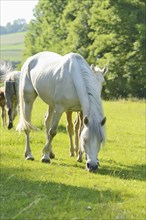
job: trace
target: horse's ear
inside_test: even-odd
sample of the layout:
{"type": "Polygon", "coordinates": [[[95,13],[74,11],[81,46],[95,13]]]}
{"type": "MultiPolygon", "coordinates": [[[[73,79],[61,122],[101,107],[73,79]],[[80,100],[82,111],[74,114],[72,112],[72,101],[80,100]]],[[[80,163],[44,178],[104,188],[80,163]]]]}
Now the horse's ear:
{"type": "Polygon", "coordinates": [[[103,75],[105,76],[108,71],[108,66],[105,66],[102,70],[103,75]]]}
{"type": "Polygon", "coordinates": [[[101,126],[103,126],[106,122],[106,117],[104,117],[101,122],[101,126]]]}
{"type": "Polygon", "coordinates": [[[90,68],[91,68],[93,72],[94,70],[94,64],[91,64],[90,68]]]}
{"type": "Polygon", "coordinates": [[[87,126],[89,122],[88,117],[86,115],[83,120],[84,124],[87,126]]]}

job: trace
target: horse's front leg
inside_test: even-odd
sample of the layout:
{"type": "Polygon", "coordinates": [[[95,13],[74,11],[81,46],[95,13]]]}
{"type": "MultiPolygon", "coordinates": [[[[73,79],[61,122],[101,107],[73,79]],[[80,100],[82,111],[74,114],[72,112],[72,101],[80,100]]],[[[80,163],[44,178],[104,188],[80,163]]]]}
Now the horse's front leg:
{"type": "Polygon", "coordinates": [[[79,145],[79,128],[80,124],[79,113],[77,113],[77,116],[74,123],[74,150],[76,151],[76,155],[78,155],[79,145]]]}
{"type": "Polygon", "coordinates": [[[76,142],[75,142],[78,147],[76,153],[77,151],[77,157],[78,155],[77,160],[78,162],[82,162],[82,159],[83,151],[80,146],[79,143],[79,138],[81,134],[81,132],[83,128],[83,114],[81,110],[78,114],[78,122],[79,124],[77,132],[76,130],[76,135],[77,139],[76,137],[76,142]]]}
{"type": "MultiPolygon", "coordinates": [[[[49,130],[51,125],[53,113],[54,109],[52,107],[48,107],[48,110],[45,116],[44,125],[45,123],[46,131],[46,145],[48,143],[49,139],[49,130]]],[[[52,149],[52,144],[50,147],[50,151],[49,155],[51,159],[54,159],[55,157],[55,155],[52,149]]]]}
{"type": "Polygon", "coordinates": [[[57,109],[56,108],[54,112],[53,110],[53,117],[50,128],[48,132],[47,141],[45,146],[44,147],[43,152],[43,156],[41,160],[41,161],[46,163],[50,163],[50,155],[49,155],[52,149],[52,145],[51,144],[53,139],[57,133],[57,127],[60,119],[63,112],[63,111],[57,109]]]}
{"type": "Polygon", "coordinates": [[[74,156],[74,149],[72,137],[73,135],[73,129],[72,116],[72,112],[66,112],[67,120],[66,130],[67,130],[70,142],[70,155],[71,157],[74,156]]]}

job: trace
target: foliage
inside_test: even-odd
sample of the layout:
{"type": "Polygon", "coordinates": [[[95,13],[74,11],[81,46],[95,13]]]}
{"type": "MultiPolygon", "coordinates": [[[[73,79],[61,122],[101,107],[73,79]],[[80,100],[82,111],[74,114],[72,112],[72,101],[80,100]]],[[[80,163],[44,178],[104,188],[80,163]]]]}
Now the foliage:
{"type": "MultiPolygon", "coordinates": [[[[103,103],[105,114],[107,117],[107,143],[105,149],[101,149],[99,154],[100,166],[96,174],[85,171],[85,158],[82,164],[76,161],[76,157],[72,158],[69,157],[69,140],[65,129],[66,123],[65,114],[61,119],[59,126],[58,133],[53,141],[53,147],[57,159],[51,160],[51,164],[43,164],[39,161],[42,155],[42,150],[45,143],[45,130],[43,122],[45,113],[48,106],[38,99],[34,103],[32,123],[40,129],[39,131],[31,132],[30,136],[32,151],[36,161],[24,161],[24,149],[25,141],[24,134],[18,134],[15,129],[9,130],[1,127],[1,146],[0,155],[1,160],[0,208],[0,216],[2,220],[14,219],[17,220],[30,219],[34,220],[38,219],[42,220],[87,219],[108,219],[113,220],[117,219],[132,220],[140,220],[145,219],[146,213],[145,171],[146,167],[145,152],[144,120],[145,114],[145,106],[144,102],[121,101],[115,102],[107,101],[103,103]]],[[[18,117],[14,124],[17,125],[18,117]]]]}
{"type": "Polygon", "coordinates": [[[25,20],[26,19],[16,19],[18,20],[14,20],[13,23],[8,22],[6,26],[0,26],[0,35],[15,33],[20,32],[25,32],[27,29],[28,25],[25,20]]]}
{"type": "Polygon", "coordinates": [[[24,58],[25,58],[43,50],[53,51],[63,55],[69,52],[77,52],[84,56],[90,64],[93,63],[101,66],[108,65],[109,67],[109,73],[107,76],[106,85],[104,89],[104,98],[117,98],[122,97],[126,98],[132,96],[141,98],[145,98],[146,80],[146,44],[145,5],[145,0],[131,0],[106,0],[102,1],[98,0],[88,0],[84,1],[80,0],[64,0],[66,1],[58,0],[55,1],[51,0],[39,0],[34,12],[35,19],[30,22],[28,31],[25,42],[26,50],[24,58]]]}

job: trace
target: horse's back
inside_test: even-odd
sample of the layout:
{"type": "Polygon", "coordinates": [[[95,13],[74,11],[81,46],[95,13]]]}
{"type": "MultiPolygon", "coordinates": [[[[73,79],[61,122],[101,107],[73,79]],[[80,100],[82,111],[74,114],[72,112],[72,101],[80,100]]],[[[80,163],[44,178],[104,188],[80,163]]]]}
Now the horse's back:
{"type": "Polygon", "coordinates": [[[25,74],[23,78],[25,85],[25,90],[30,88],[38,94],[41,98],[45,102],[50,105],[53,105],[57,103],[62,103],[66,111],[67,110],[79,110],[81,106],[80,104],[85,102],[83,97],[88,95],[84,83],[83,76],[81,72],[81,68],[88,68],[87,64],[82,57],[78,54],[72,53],[62,56],[52,52],[41,52],[29,58],[24,65],[22,69],[22,75],[25,74]]]}

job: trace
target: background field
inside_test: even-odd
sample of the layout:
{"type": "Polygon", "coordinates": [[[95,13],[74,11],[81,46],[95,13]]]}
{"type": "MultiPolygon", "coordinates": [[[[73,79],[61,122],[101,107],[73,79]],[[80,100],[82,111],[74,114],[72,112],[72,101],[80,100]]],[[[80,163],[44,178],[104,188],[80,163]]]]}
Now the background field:
{"type": "MultiPolygon", "coordinates": [[[[106,117],[107,115],[107,144],[105,149],[101,149],[99,156],[100,164],[99,170],[96,174],[90,173],[85,170],[85,161],[81,163],[76,162],[76,157],[72,158],[69,157],[69,141],[65,130],[66,119],[64,114],[59,125],[58,133],[53,142],[56,159],[52,160],[50,165],[41,163],[40,160],[43,147],[45,143],[45,129],[43,124],[44,116],[47,106],[38,99],[34,105],[32,122],[41,130],[31,133],[31,139],[32,151],[35,158],[33,162],[24,160],[24,135],[16,133],[15,128],[10,131],[5,128],[1,127],[1,182],[0,186],[1,212],[1,220],[13,219],[20,220],[34,220],[38,219],[43,220],[75,220],[79,219],[98,220],[115,220],[119,219],[126,220],[144,220],[146,217],[146,206],[145,179],[146,175],[145,138],[145,102],[122,101],[112,102],[107,101],[103,103],[106,117]]],[[[14,124],[16,125],[18,121],[18,116],[14,124]]]]}
{"type": "Polygon", "coordinates": [[[5,60],[14,61],[20,62],[22,58],[22,56],[24,49],[24,40],[25,32],[21,32],[21,33],[8,34],[4,35],[0,35],[1,41],[1,49],[0,47],[1,60],[5,60]]]}

